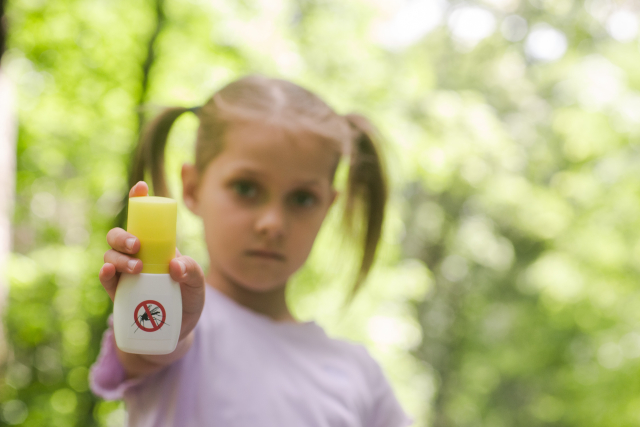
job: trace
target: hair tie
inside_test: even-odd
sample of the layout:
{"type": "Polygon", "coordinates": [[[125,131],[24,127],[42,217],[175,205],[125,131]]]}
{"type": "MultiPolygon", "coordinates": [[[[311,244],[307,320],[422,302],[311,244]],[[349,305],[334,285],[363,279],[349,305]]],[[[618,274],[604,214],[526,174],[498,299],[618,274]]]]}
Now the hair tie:
{"type": "Polygon", "coordinates": [[[189,111],[197,115],[199,111],[201,108],[201,106],[195,106],[197,107],[192,107],[187,109],[187,111],[189,111]]]}

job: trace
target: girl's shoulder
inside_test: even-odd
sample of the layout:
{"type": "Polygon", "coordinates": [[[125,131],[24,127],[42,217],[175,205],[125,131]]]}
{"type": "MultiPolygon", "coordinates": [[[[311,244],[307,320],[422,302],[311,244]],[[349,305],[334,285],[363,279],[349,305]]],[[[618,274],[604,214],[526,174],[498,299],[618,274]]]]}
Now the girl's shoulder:
{"type": "Polygon", "coordinates": [[[381,426],[409,426],[415,420],[404,411],[395,394],[392,386],[382,367],[363,344],[336,338],[328,338],[341,349],[343,355],[349,356],[352,377],[359,377],[367,392],[368,407],[365,425],[374,427],[381,426]]]}
{"type": "Polygon", "coordinates": [[[382,368],[375,358],[371,354],[364,344],[340,338],[331,337],[327,336],[327,338],[339,351],[344,357],[350,359],[354,366],[356,366],[368,380],[374,383],[379,380],[379,376],[383,374],[382,368]]]}

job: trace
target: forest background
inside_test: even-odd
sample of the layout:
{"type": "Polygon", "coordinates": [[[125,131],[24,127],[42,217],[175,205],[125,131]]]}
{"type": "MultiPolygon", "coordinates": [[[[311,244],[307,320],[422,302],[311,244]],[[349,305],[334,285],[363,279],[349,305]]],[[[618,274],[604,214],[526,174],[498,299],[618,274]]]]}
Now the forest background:
{"type": "MultiPolygon", "coordinates": [[[[18,139],[10,254],[2,310],[4,330],[0,376],[0,423],[29,426],[123,426],[123,402],[103,402],[88,391],[87,371],[95,359],[112,305],[97,278],[107,246],[105,237],[123,207],[131,154],[141,125],[164,105],[196,106],[227,82],[252,71],[289,79],[322,95],[340,114],[355,110],[369,116],[388,140],[385,150],[391,181],[391,198],[378,262],[369,281],[346,315],[339,313],[359,255],[354,245],[342,247],[338,230],[340,205],[330,214],[306,266],[294,277],[288,297],[297,317],[316,320],[331,335],[364,343],[384,368],[403,406],[420,426],[637,426],[640,422],[640,214],[639,148],[640,100],[639,2],[635,1],[506,0],[460,1],[430,0],[10,0],[5,5],[7,36],[0,69],[14,84],[17,98],[18,139]]],[[[197,119],[185,116],[177,122],[168,142],[167,169],[172,196],[180,200],[179,165],[192,159],[197,119]]],[[[207,267],[201,225],[179,201],[178,248],[207,267]]]]}

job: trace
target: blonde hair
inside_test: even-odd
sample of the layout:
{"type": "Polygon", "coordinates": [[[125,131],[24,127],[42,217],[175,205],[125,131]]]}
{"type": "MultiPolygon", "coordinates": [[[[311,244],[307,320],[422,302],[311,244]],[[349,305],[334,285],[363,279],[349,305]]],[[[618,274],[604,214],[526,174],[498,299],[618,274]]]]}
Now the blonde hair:
{"type": "Polygon", "coordinates": [[[212,159],[223,151],[223,134],[231,123],[246,122],[257,120],[275,122],[284,127],[296,126],[312,132],[326,142],[327,148],[336,151],[336,161],[329,180],[333,182],[340,158],[345,155],[350,157],[345,209],[342,224],[348,236],[359,238],[359,228],[355,226],[355,212],[363,213],[363,254],[360,267],[348,300],[353,298],[365,280],[373,264],[382,229],[385,207],[388,196],[387,179],[381,159],[378,134],[370,122],[363,116],[356,114],[339,115],[315,94],[289,81],[256,75],[250,75],[229,83],[217,92],[201,108],[168,107],[144,127],[135,153],[130,174],[129,188],[145,177],[145,171],[150,173],[153,192],[156,196],[169,197],[164,170],[164,155],[168,135],[173,123],[183,112],[192,111],[200,118],[195,151],[195,165],[201,177],[212,159]]]}

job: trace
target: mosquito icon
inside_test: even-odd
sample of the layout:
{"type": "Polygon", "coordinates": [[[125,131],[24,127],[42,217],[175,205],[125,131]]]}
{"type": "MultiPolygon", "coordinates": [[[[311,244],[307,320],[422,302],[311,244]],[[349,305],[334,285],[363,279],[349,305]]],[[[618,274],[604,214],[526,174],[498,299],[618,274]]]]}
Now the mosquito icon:
{"type": "Polygon", "coordinates": [[[159,330],[164,324],[171,326],[164,321],[166,314],[163,306],[159,303],[151,300],[147,300],[138,305],[134,313],[134,323],[130,326],[137,325],[137,327],[134,333],[139,329],[141,329],[146,332],[153,332],[159,330]],[[147,327],[144,322],[149,322],[152,326],[147,327]]]}

